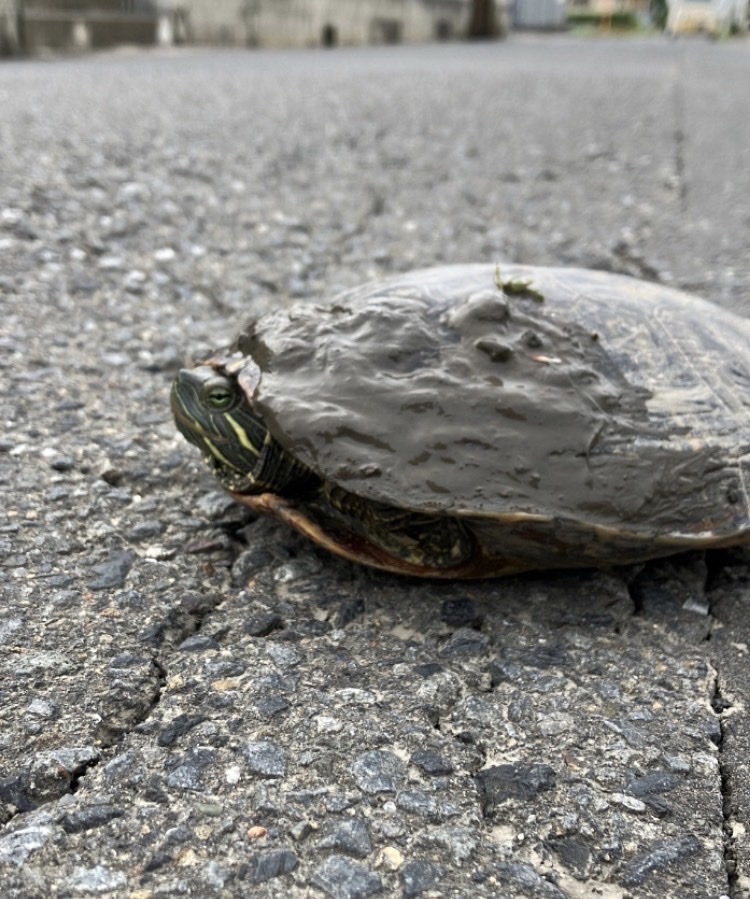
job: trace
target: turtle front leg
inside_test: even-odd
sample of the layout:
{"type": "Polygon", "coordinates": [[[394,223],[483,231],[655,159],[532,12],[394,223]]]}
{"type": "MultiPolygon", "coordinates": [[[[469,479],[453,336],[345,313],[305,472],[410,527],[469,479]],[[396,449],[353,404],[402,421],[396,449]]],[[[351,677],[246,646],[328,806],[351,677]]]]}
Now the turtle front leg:
{"type": "Polygon", "coordinates": [[[347,527],[360,539],[380,549],[393,558],[415,568],[436,571],[453,568],[469,561],[475,552],[475,540],[462,522],[450,516],[408,511],[357,497],[340,488],[328,486],[323,491],[328,503],[322,510],[330,516],[330,526],[336,533],[347,527]]]}
{"type": "Polygon", "coordinates": [[[252,494],[231,493],[235,500],[246,505],[259,514],[270,514],[289,525],[318,545],[349,561],[400,574],[422,577],[446,578],[483,576],[483,571],[475,566],[475,542],[463,524],[456,519],[402,512],[386,507],[374,507],[367,503],[365,517],[356,517],[339,509],[327,499],[299,504],[273,493],[252,494]]]}

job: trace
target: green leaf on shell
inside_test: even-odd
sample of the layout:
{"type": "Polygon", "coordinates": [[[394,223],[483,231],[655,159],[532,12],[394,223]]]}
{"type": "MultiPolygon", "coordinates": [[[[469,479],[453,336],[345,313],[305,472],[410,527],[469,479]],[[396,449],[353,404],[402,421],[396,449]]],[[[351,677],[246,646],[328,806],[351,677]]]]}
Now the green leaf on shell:
{"type": "Polygon", "coordinates": [[[522,296],[530,298],[540,302],[544,302],[544,297],[541,292],[533,288],[531,280],[515,279],[511,279],[503,280],[499,266],[496,266],[495,273],[495,281],[497,288],[507,296],[522,296]]]}

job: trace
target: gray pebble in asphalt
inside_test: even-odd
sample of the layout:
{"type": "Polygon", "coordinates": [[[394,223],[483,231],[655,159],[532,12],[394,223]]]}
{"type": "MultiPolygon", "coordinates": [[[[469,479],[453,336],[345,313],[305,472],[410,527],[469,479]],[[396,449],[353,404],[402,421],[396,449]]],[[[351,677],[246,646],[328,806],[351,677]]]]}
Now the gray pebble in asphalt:
{"type": "Polygon", "coordinates": [[[385,750],[373,750],[359,756],[352,765],[352,772],[356,783],[364,792],[372,794],[394,792],[403,781],[405,774],[405,767],[402,761],[392,752],[385,750]]]}
{"type": "Polygon", "coordinates": [[[645,882],[651,873],[659,869],[695,855],[701,851],[701,842],[695,835],[685,835],[678,838],[660,841],[653,845],[649,851],[632,859],[625,868],[623,876],[623,882],[625,886],[632,887],[638,886],[645,882]]]}
{"type": "Polygon", "coordinates": [[[291,873],[298,866],[298,859],[294,852],[288,849],[279,849],[259,853],[253,861],[250,878],[251,882],[257,884],[291,873]]]}
{"type": "Polygon", "coordinates": [[[255,775],[271,778],[283,778],[286,772],[286,759],[284,751],[281,747],[270,741],[252,741],[245,744],[242,752],[249,771],[255,775]]]}
{"type": "Polygon", "coordinates": [[[111,589],[124,586],[128,574],[136,558],[135,552],[127,550],[119,550],[112,553],[105,561],[92,566],[95,577],[89,583],[90,590],[98,590],[111,589]]]}
{"type": "Polygon", "coordinates": [[[337,850],[342,853],[357,858],[366,858],[372,850],[372,844],[367,823],[363,818],[353,817],[335,824],[329,833],[320,842],[321,848],[337,850]]]}
{"type": "Polygon", "coordinates": [[[440,868],[432,862],[422,859],[414,859],[403,866],[400,872],[400,880],[404,899],[411,899],[437,887],[440,879],[440,868]]]}
{"type": "Polygon", "coordinates": [[[361,899],[382,890],[382,883],[377,874],[343,856],[332,855],[313,874],[312,882],[333,899],[361,899]]]}

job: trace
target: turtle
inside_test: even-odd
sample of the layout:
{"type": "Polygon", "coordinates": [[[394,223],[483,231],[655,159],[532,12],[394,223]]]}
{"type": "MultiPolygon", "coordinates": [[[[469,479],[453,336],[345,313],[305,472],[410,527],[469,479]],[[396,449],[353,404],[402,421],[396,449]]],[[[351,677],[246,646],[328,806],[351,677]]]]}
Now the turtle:
{"type": "Polygon", "coordinates": [[[592,269],[479,264],[441,266],[395,275],[341,293],[326,303],[302,302],[263,315],[243,329],[232,347],[178,373],[170,399],[178,430],[199,448],[230,495],[257,513],[270,513],[340,557],[399,574],[440,578],[496,577],[530,570],[621,566],[692,549],[723,547],[750,542],[750,322],[708,301],[665,285],[592,269]]]}

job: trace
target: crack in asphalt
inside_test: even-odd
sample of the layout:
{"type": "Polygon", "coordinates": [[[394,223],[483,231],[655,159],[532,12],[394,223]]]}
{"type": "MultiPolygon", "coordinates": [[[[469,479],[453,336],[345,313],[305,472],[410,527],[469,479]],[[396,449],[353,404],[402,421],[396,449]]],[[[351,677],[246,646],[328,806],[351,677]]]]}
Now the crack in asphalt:
{"type": "MultiPolygon", "coordinates": [[[[65,792],[71,795],[79,791],[82,782],[89,772],[99,764],[101,760],[101,756],[84,764],[72,772],[72,776],[70,780],[68,790],[65,792]]],[[[50,799],[48,802],[56,801],[56,799],[50,799]]],[[[41,803],[42,806],[47,803],[41,803]]]]}
{"type": "Polygon", "coordinates": [[[100,764],[104,753],[118,744],[137,727],[150,718],[160,703],[167,680],[167,658],[186,639],[199,633],[205,621],[223,599],[218,595],[191,595],[184,598],[180,607],[173,608],[163,619],[141,635],[141,640],[156,649],[166,649],[165,653],[152,652],[150,659],[156,673],[156,687],[138,712],[129,720],[127,726],[103,725],[96,735],[96,753],[68,767],[62,757],[57,761],[54,753],[50,756],[49,764],[55,763],[54,780],[60,784],[57,788],[51,783],[45,796],[37,797],[33,795],[35,778],[34,763],[43,757],[38,754],[32,757],[29,766],[11,777],[0,780],[0,802],[4,802],[6,808],[0,812],[0,835],[12,820],[56,802],[65,795],[78,793],[90,771],[100,764]]]}
{"type": "MultiPolygon", "coordinates": [[[[705,657],[712,673],[712,687],[707,698],[713,711],[717,717],[719,732],[711,736],[716,745],[723,833],[723,864],[726,876],[727,888],[725,899],[740,899],[744,895],[737,870],[734,830],[735,822],[733,796],[733,780],[731,768],[726,756],[727,712],[732,709],[733,703],[724,693],[720,660],[710,657],[714,654],[708,652],[705,657]]],[[[728,560],[727,554],[720,550],[705,554],[705,575],[702,586],[702,595],[706,599],[709,628],[703,639],[706,644],[710,644],[713,631],[720,623],[712,603],[712,593],[716,587],[721,585],[728,560]]],[[[648,588],[649,580],[643,576],[647,569],[642,570],[625,584],[634,607],[633,616],[643,615],[646,609],[644,587],[648,588]]]]}
{"type": "Polygon", "coordinates": [[[684,78],[685,66],[684,51],[679,55],[673,69],[674,127],[673,137],[674,141],[674,154],[673,161],[675,178],[677,183],[679,205],[681,212],[687,212],[688,204],[688,181],[686,175],[686,139],[685,135],[686,125],[684,78]]]}
{"type": "Polygon", "coordinates": [[[727,766],[723,753],[726,729],[725,720],[725,712],[732,707],[732,703],[724,697],[722,691],[720,670],[717,666],[713,666],[715,671],[714,684],[714,690],[711,700],[711,706],[718,717],[720,736],[717,746],[717,757],[719,768],[721,791],[721,799],[723,822],[723,860],[727,878],[729,899],[738,899],[741,894],[736,866],[736,858],[734,836],[731,774],[727,766]]]}
{"type": "Polygon", "coordinates": [[[65,747],[51,753],[46,758],[44,753],[33,755],[27,768],[13,776],[0,781],[0,798],[6,802],[0,825],[0,833],[15,819],[56,802],[66,795],[78,793],[87,775],[99,765],[105,752],[120,743],[125,736],[150,717],[160,701],[166,680],[166,669],[158,658],[152,656],[151,661],[158,673],[158,688],[150,698],[142,713],[135,715],[126,728],[106,728],[97,734],[96,748],[83,746],[71,750],[65,747]],[[34,766],[40,763],[46,764],[48,770],[42,775],[51,782],[45,788],[45,794],[39,797],[34,795],[39,775],[34,766]],[[69,762],[66,756],[69,752],[77,753],[82,757],[80,761],[69,762]],[[94,750],[86,756],[86,748],[94,750]]]}
{"type": "MultiPolygon", "coordinates": [[[[719,738],[716,744],[720,783],[720,791],[723,837],[723,863],[727,880],[727,896],[731,899],[740,899],[744,894],[739,881],[734,834],[733,793],[731,771],[726,759],[725,750],[727,711],[733,707],[733,703],[725,696],[722,686],[721,666],[719,660],[709,659],[709,663],[714,673],[713,682],[713,692],[710,698],[710,705],[717,717],[719,728],[719,738]]],[[[723,568],[720,555],[715,564],[711,564],[712,554],[708,554],[705,593],[709,603],[709,614],[712,625],[705,639],[710,644],[714,627],[719,621],[712,608],[711,593],[715,585],[719,582],[723,568]]]]}

